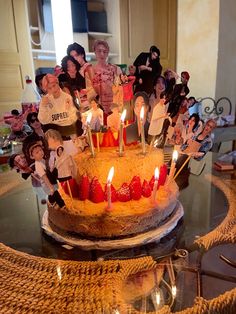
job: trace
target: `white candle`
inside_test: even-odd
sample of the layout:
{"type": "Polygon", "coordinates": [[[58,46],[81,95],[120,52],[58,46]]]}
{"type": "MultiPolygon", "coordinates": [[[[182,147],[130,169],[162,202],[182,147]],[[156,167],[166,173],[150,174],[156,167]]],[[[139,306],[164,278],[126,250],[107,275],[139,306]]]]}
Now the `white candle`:
{"type": "Polygon", "coordinates": [[[121,115],[120,124],[119,139],[119,155],[120,157],[123,156],[123,134],[124,122],[126,114],[126,109],[124,109],[121,115]]]}
{"type": "Polygon", "coordinates": [[[107,179],[107,197],[108,203],[107,208],[108,210],[111,209],[111,202],[112,204],[111,197],[111,184],[114,173],[114,168],[113,165],[109,171],[107,179]]]}
{"type": "Polygon", "coordinates": [[[142,150],[142,154],[145,155],[146,153],[145,139],[144,130],[144,107],[143,105],[140,112],[140,116],[141,130],[141,138],[142,150]]]}
{"type": "Polygon", "coordinates": [[[155,178],[154,185],[151,199],[153,204],[154,203],[155,203],[157,188],[159,176],[159,169],[157,168],[156,167],[154,176],[155,178]]]}
{"type": "Polygon", "coordinates": [[[168,178],[168,182],[170,182],[170,180],[174,178],[174,176],[176,169],[176,164],[178,157],[178,152],[175,150],[174,149],[172,156],[172,160],[169,174],[168,178]]]}
{"type": "Polygon", "coordinates": [[[90,148],[91,153],[92,157],[95,157],[94,145],[93,144],[92,135],[90,126],[90,122],[92,117],[92,113],[90,112],[87,117],[86,121],[87,127],[88,137],[90,148]]]}

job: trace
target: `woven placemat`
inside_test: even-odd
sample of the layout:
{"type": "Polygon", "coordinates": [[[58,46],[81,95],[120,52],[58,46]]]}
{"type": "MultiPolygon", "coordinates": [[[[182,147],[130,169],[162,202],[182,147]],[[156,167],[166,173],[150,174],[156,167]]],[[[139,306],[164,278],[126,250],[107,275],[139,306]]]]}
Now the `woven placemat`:
{"type": "Polygon", "coordinates": [[[216,227],[213,231],[197,239],[195,242],[200,248],[206,251],[213,247],[217,245],[231,243],[236,243],[236,180],[230,180],[222,179],[218,177],[211,175],[206,175],[206,179],[210,181],[224,193],[226,198],[228,202],[229,207],[228,212],[225,218],[220,225],[216,227]]]}
{"type": "Polygon", "coordinates": [[[152,268],[156,263],[149,257],[141,258],[137,260],[93,262],[85,262],[65,261],[41,258],[18,252],[5,246],[0,243],[0,312],[3,313],[95,313],[102,313],[103,310],[112,311],[114,306],[121,309],[125,306],[121,298],[121,286],[126,277],[141,270],[152,268]]]}
{"type": "MultiPolygon", "coordinates": [[[[79,313],[83,314],[106,313],[130,313],[137,314],[142,312],[136,311],[130,304],[126,304],[122,296],[122,288],[124,283],[129,276],[138,272],[154,268],[156,264],[151,257],[147,257],[122,261],[82,262],[55,260],[31,256],[27,254],[18,252],[0,243],[0,313],[9,314],[42,313],[79,313]]],[[[194,306],[178,313],[186,314],[189,313],[219,313],[236,314],[236,288],[216,298],[208,301],[202,298],[196,298],[194,306]]],[[[158,313],[163,314],[172,312],[168,306],[164,306],[158,313]]]]}

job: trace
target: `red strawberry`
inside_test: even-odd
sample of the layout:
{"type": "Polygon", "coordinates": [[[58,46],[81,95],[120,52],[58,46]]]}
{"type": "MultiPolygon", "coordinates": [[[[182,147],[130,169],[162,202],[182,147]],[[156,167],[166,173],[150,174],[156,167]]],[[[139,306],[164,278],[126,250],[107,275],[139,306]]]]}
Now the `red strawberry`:
{"type": "Polygon", "coordinates": [[[148,198],[149,197],[151,196],[151,192],[152,192],[151,188],[149,184],[146,180],[143,181],[142,190],[142,194],[143,196],[148,198]]]}
{"type": "Polygon", "coordinates": [[[161,186],[163,186],[164,185],[166,180],[167,174],[168,169],[166,164],[164,164],[160,167],[160,171],[158,183],[158,187],[161,186]]]}
{"type": "Polygon", "coordinates": [[[153,190],[155,179],[153,175],[150,181],[149,180],[149,184],[152,192],[152,190],[153,190]]]}
{"type": "Polygon", "coordinates": [[[73,198],[78,198],[79,196],[78,185],[75,179],[72,178],[67,181],[62,182],[61,185],[64,191],[67,195],[70,195],[68,185],[70,186],[71,193],[73,198]]]}
{"type": "Polygon", "coordinates": [[[123,183],[119,190],[117,190],[117,193],[116,193],[118,201],[125,202],[129,201],[131,200],[130,189],[128,184],[127,183],[123,183]]]}
{"type": "Polygon", "coordinates": [[[104,192],[101,185],[96,177],[95,176],[92,180],[90,187],[89,198],[92,202],[96,203],[103,202],[104,200],[104,192]]]}
{"type": "Polygon", "coordinates": [[[69,180],[69,184],[71,189],[72,197],[74,198],[78,198],[79,196],[79,190],[78,185],[75,179],[74,180],[73,178],[69,180]]]}
{"type": "MultiPolygon", "coordinates": [[[[113,202],[117,201],[117,198],[116,191],[113,185],[111,183],[111,201],[113,202]]],[[[107,202],[107,183],[105,186],[105,193],[104,197],[107,202]]]]}
{"type": "Polygon", "coordinates": [[[81,200],[85,200],[89,198],[89,189],[90,185],[88,177],[89,176],[83,175],[81,181],[79,185],[79,199],[81,200]]]}
{"type": "Polygon", "coordinates": [[[131,198],[135,200],[139,200],[141,198],[142,194],[142,190],[141,181],[139,176],[134,176],[129,186],[131,195],[131,198]]]}

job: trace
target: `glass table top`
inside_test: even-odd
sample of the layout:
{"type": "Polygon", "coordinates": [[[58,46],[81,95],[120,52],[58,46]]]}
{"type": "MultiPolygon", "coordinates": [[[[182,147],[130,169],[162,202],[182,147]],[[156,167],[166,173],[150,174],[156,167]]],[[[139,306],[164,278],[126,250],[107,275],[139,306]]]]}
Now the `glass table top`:
{"type": "Polygon", "coordinates": [[[190,174],[188,178],[179,176],[178,183],[181,189],[179,199],[183,206],[184,210],[184,216],[176,229],[165,239],[161,241],[160,245],[152,244],[127,250],[111,251],[106,252],[102,251],[92,252],[81,250],[78,248],[72,249],[64,248],[61,243],[58,243],[43,232],[41,228],[41,220],[47,205],[42,205],[38,200],[31,186],[30,180],[24,181],[18,174],[13,171],[6,171],[1,173],[1,185],[5,186],[13,184],[9,191],[0,197],[0,242],[1,242],[15,249],[39,256],[53,258],[82,260],[93,259],[97,257],[111,258],[141,256],[149,254],[155,257],[162,254],[162,250],[161,245],[166,246],[167,252],[175,247],[176,243],[178,247],[184,248],[189,247],[196,237],[206,234],[221,222],[226,214],[228,206],[227,201],[222,192],[211,184],[204,176],[208,173],[229,177],[235,176],[234,172],[224,174],[212,170],[212,159],[216,158],[210,152],[204,162],[205,166],[203,172],[199,175],[190,174]],[[13,181],[17,181],[14,186],[13,181]]]}
{"type": "Polygon", "coordinates": [[[97,250],[86,251],[77,247],[73,247],[59,243],[44,233],[41,228],[41,220],[47,206],[40,203],[32,189],[30,181],[25,181],[14,171],[3,171],[0,175],[2,189],[6,188],[6,192],[0,198],[0,242],[14,249],[37,256],[56,259],[82,261],[95,260],[126,259],[150,255],[159,263],[156,268],[143,272],[139,272],[134,276],[129,277],[125,283],[123,289],[126,301],[138,310],[145,312],[156,311],[164,305],[175,303],[175,309],[181,309],[191,304],[191,300],[197,295],[191,288],[187,293],[188,297],[183,295],[175,301],[173,288],[175,284],[171,283],[171,272],[169,268],[173,261],[178,282],[177,288],[178,292],[183,291],[183,285],[189,284],[189,279],[197,287],[196,279],[191,273],[187,275],[182,271],[178,273],[178,265],[189,267],[189,261],[194,260],[194,252],[190,253],[190,249],[195,239],[207,233],[218,225],[226,217],[228,206],[227,200],[222,191],[213,185],[206,179],[205,174],[213,174],[228,179],[236,179],[235,171],[221,173],[213,170],[212,163],[218,156],[213,153],[208,153],[202,164],[192,164],[190,177],[179,177],[178,183],[181,187],[179,199],[184,209],[184,216],[172,232],[158,243],[152,243],[127,249],[105,251],[97,250]],[[167,265],[167,275],[163,276],[161,282],[159,276],[165,266],[167,265]]]}

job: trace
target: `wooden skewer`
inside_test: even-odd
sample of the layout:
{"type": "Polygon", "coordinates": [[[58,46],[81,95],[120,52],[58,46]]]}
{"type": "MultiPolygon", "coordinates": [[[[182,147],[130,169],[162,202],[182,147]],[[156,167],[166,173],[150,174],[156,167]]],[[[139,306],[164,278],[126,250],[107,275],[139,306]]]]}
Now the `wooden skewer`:
{"type": "Polygon", "coordinates": [[[190,154],[188,157],[182,165],[181,167],[175,175],[173,179],[174,180],[175,180],[184,167],[185,166],[192,156],[190,154]]]}
{"type": "Polygon", "coordinates": [[[99,138],[99,134],[97,131],[96,135],[97,143],[97,151],[100,152],[100,147],[99,138]]]}
{"type": "Polygon", "coordinates": [[[69,193],[72,203],[72,209],[74,209],[73,200],[73,198],[70,186],[69,181],[68,179],[67,181],[66,181],[69,193]]]}

